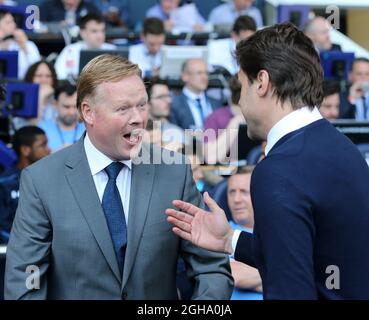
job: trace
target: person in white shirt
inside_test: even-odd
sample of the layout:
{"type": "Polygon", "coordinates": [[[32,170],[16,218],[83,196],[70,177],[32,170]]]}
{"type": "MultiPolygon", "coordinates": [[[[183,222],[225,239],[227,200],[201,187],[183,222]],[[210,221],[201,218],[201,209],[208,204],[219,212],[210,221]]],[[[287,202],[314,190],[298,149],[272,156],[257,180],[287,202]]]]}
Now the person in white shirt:
{"type": "Polygon", "coordinates": [[[214,67],[219,66],[223,67],[233,75],[239,71],[239,67],[235,58],[234,53],[237,43],[242,40],[246,39],[256,32],[256,25],[255,20],[251,17],[245,16],[238,17],[233,26],[230,38],[213,40],[208,42],[208,61],[209,65],[214,67]]]}
{"type": "Polygon", "coordinates": [[[220,5],[216,7],[210,12],[208,20],[211,23],[215,25],[232,25],[239,16],[243,15],[247,15],[253,18],[255,21],[258,29],[263,27],[263,19],[260,10],[253,5],[254,0],[234,0],[220,5]]]}
{"type": "Polygon", "coordinates": [[[165,41],[165,35],[164,24],[160,19],[156,18],[147,18],[144,22],[142,31],[141,35],[141,39],[142,43],[134,45],[129,48],[129,60],[134,63],[138,64],[141,70],[142,70],[143,76],[148,77],[158,76],[162,61],[162,54],[161,50],[163,45],[165,41]]]}
{"type": "Polygon", "coordinates": [[[37,47],[33,42],[28,40],[26,33],[21,29],[17,28],[13,15],[8,11],[4,9],[0,9],[0,50],[18,51],[18,78],[22,80],[29,66],[41,59],[39,51],[37,47]]]}
{"type": "Polygon", "coordinates": [[[90,13],[80,19],[79,24],[81,41],[66,46],[59,55],[55,63],[55,68],[57,73],[58,79],[67,79],[71,77],[74,78],[78,77],[79,73],[80,51],[83,50],[93,49],[112,50],[116,49],[116,45],[105,43],[105,22],[101,16],[93,13],[90,13]]]}

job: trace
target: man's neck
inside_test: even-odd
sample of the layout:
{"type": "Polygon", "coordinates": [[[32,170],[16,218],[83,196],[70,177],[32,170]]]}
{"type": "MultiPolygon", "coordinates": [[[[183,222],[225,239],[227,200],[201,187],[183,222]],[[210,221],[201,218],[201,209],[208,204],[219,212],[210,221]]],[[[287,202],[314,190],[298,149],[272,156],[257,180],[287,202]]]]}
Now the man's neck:
{"type": "Polygon", "coordinates": [[[194,88],[188,86],[184,87],[189,91],[195,95],[199,95],[203,93],[205,91],[198,90],[194,88]]]}
{"type": "Polygon", "coordinates": [[[25,168],[30,165],[29,161],[23,157],[21,157],[18,161],[16,167],[21,170],[23,170],[25,168]]]}

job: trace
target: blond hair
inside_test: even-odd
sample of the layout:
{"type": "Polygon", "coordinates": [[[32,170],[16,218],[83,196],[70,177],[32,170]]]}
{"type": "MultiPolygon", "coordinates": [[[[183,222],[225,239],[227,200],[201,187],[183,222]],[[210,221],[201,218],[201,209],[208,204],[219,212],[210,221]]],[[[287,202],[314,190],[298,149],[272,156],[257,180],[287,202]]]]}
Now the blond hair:
{"type": "Polygon", "coordinates": [[[101,84],[105,82],[116,82],[128,76],[135,75],[141,77],[141,71],[137,64],[133,64],[125,58],[117,55],[107,54],[102,54],[89,61],[87,65],[83,69],[79,77],[77,84],[77,106],[81,119],[83,119],[81,109],[82,101],[87,97],[94,97],[96,93],[96,88],[101,84]]]}

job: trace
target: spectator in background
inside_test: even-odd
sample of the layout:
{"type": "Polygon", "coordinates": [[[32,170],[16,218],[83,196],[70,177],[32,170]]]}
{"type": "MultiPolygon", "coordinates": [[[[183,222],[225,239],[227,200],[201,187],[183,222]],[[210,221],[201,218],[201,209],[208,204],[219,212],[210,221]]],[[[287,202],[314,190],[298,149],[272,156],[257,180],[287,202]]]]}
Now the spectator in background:
{"type": "Polygon", "coordinates": [[[55,67],[57,74],[59,80],[71,78],[76,78],[79,74],[80,51],[92,49],[97,50],[101,49],[104,50],[112,50],[116,49],[116,45],[105,43],[105,23],[103,17],[97,14],[92,13],[86,15],[80,19],[79,24],[81,41],[66,46],[61,52],[55,62],[55,67]]]}
{"type": "Polygon", "coordinates": [[[230,35],[231,37],[227,39],[221,39],[210,41],[208,43],[208,63],[213,66],[220,66],[226,68],[232,75],[237,73],[239,69],[234,53],[236,48],[236,44],[240,41],[246,39],[250,36],[256,32],[256,25],[255,21],[252,17],[248,16],[239,16],[236,20],[233,26],[232,31],[230,35]]]}
{"type": "Polygon", "coordinates": [[[0,0],[0,5],[16,6],[18,4],[14,1],[10,0],[0,0]]]}
{"type": "Polygon", "coordinates": [[[76,87],[68,83],[63,83],[58,89],[56,93],[56,104],[57,116],[55,120],[41,121],[38,126],[43,129],[47,135],[51,151],[54,152],[74,143],[81,137],[85,130],[84,124],[79,122],[78,121],[78,113],[76,105],[77,94],[76,91],[76,87]]]}
{"type": "Polygon", "coordinates": [[[239,125],[246,123],[239,104],[241,89],[241,85],[236,76],[233,76],[229,82],[229,86],[231,93],[231,105],[217,109],[206,119],[204,128],[206,132],[212,130],[209,135],[207,133],[204,141],[205,145],[205,158],[207,163],[220,163],[224,161],[229,154],[232,147],[236,146],[238,134],[239,125]]]}
{"type": "Polygon", "coordinates": [[[304,29],[305,35],[309,37],[312,41],[314,45],[318,52],[323,51],[341,51],[341,47],[337,44],[333,44],[331,41],[330,32],[331,28],[331,24],[324,17],[318,16],[306,22],[304,29]]]}
{"type": "Polygon", "coordinates": [[[351,70],[349,75],[349,79],[351,83],[348,92],[348,97],[343,99],[341,114],[341,118],[350,118],[362,121],[363,120],[369,120],[369,60],[365,58],[357,58],[352,62],[351,70]]]}
{"type": "Polygon", "coordinates": [[[45,0],[40,6],[40,20],[43,22],[60,22],[66,26],[75,26],[80,19],[90,13],[100,14],[98,8],[92,3],[88,1],[84,0],[45,0]]]}
{"type": "Polygon", "coordinates": [[[46,156],[50,153],[47,143],[47,138],[43,130],[35,126],[26,126],[16,131],[16,132],[13,138],[13,148],[18,156],[18,160],[16,166],[4,172],[0,176],[0,243],[7,243],[12,224],[18,204],[19,190],[19,185],[21,170],[42,158],[46,156]]]}
{"type": "Polygon", "coordinates": [[[39,84],[39,92],[38,113],[38,117],[36,121],[55,119],[55,108],[55,98],[54,96],[57,84],[57,79],[56,72],[53,65],[45,60],[40,60],[29,67],[25,76],[24,81],[31,83],[39,84]]]}
{"type": "Polygon", "coordinates": [[[156,18],[147,18],[144,22],[142,31],[141,35],[141,39],[142,43],[130,46],[129,51],[129,60],[134,63],[138,64],[145,78],[146,77],[153,77],[158,76],[162,61],[161,53],[161,49],[165,41],[165,32],[163,23],[160,19],[156,18]]]}
{"type": "Polygon", "coordinates": [[[179,145],[183,145],[186,143],[185,138],[185,134],[183,129],[169,122],[168,118],[170,113],[171,108],[172,98],[170,91],[166,82],[157,78],[149,82],[147,89],[149,100],[149,114],[154,123],[154,126],[160,123],[161,139],[163,144],[173,143],[177,143],[179,145]]]}
{"type": "Polygon", "coordinates": [[[201,59],[195,58],[185,61],[182,67],[182,73],[181,78],[185,85],[180,95],[174,97],[171,110],[170,121],[183,129],[202,129],[204,126],[205,119],[215,110],[222,106],[221,101],[216,100],[207,96],[206,91],[208,87],[208,71],[207,64],[201,59]]]}
{"type": "Polygon", "coordinates": [[[26,33],[21,29],[17,28],[13,15],[5,9],[0,9],[0,50],[18,51],[18,78],[23,79],[28,68],[32,64],[41,59],[41,57],[38,49],[34,42],[28,40],[26,33]]]}
{"type": "Polygon", "coordinates": [[[130,27],[129,4],[128,0],[92,0],[92,2],[99,10],[103,16],[107,24],[111,26],[123,26],[130,27]]]}
{"type": "MultiPolygon", "coordinates": [[[[254,221],[254,213],[251,199],[250,190],[251,178],[253,167],[249,166],[239,167],[236,173],[229,178],[227,192],[228,206],[231,212],[232,220],[229,222],[233,230],[239,230],[253,233],[254,221]]],[[[238,300],[262,300],[262,283],[260,275],[257,269],[241,262],[231,259],[231,265],[232,275],[235,281],[235,288],[231,299],[238,300]]]]}
{"type": "Polygon", "coordinates": [[[253,6],[253,0],[234,0],[220,5],[216,7],[210,12],[208,20],[214,25],[233,25],[237,18],[242,15],[246,15],[252,17],[255,21],[257,28],[263,27],[263,19],[261,13],[258,8],[253,6]]]}
{"type": "MultiPolygon", "coordinates": [[[[148,9],[146,13],[146,17],[154,17],[158,18],[164,22],[165,29],[167,32],[171,32],[175,26],[175,21],[172,20],[170,15],[172,11],[178,8],[181,0],[160,0],[160,3],[158,3],[152,7],[148,9]]],[[[206,21],[200,14],[196,9],[196,15],[195,19],[196,23],[193,27],[194,31],[201,31],[206,21]]]]}
{"type": "Polygon", "coordinates": [[[319,110],[323,117],[329,120],[334,120],[338,118],[339,117],[340,107],[340,86],[338,82],[330,80],[324,80],[323,85],[323,92],[324,98],[319,110]]]}

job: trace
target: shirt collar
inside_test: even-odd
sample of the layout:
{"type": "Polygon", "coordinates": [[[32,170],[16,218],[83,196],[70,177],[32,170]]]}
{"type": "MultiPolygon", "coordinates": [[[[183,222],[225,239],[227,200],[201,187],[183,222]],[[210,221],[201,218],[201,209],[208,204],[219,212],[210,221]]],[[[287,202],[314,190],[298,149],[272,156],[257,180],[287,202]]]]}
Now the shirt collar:
{"type": "Polygon", "coordinates": [[[284,117],[273,126],[269,132],[267,136],[267,144],[265,150],[265,155],[267,155],[276,143],[284,136],[288,134],[312,123],[323,118],[319,111],[315,106],[313,110],[308,109],[310,108],[306,106],[292,112],[284,117]]]}
{"type": "Polygon", "coordinates": [[[203,92],[198,95],[192,92],[189,88],[185,86],[183,89],[183,94],[188,98],[192,100],[201,99],[199,100],[204,100],[205,98],[205,93],[203,92]]]}
{"type": "MultiPolygon", "coordinates": [[[[88,162],[90,167],[91,172],[93,176],[103,170],[109,165],[113,162],[112,160],[96,148],[92,143],[87,133],[84,139],[84,145],[88,162]]],[[[131,170],[132,164],[132,160],[126,160],[122,161],[119,161],[124,164],[131,170]]]]}

